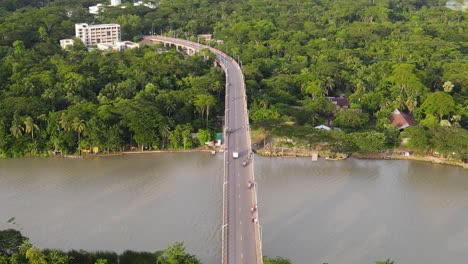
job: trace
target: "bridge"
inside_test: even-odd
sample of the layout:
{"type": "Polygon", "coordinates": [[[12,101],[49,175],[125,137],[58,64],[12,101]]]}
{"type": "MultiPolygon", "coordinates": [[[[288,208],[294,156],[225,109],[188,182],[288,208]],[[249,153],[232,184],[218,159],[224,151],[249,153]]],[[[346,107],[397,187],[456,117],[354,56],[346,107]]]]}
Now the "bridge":
{"type": "Polygon", "coordinates": [[[225,122],[224,134],[225,138],[223,198],[223,223],[221,228],[222,238],[222,264],[262,264],[261,233],[261,227],[259,223],[257,204],[257,192],[253,168],[253,156],[251,148],[249,123],[244,76],[238,63],[232,58],[223,52],[208,46],[186,40],[161,36],[147,36],[144,40],[167,45],[174,45],[179,50],[184,50],[189,56],[203,49],[209,49],[216,57],[216,61],[223,69],[226,75],[225,122]],[[238,152],[238,157],[234,158],[234,152],[238,152]]]}

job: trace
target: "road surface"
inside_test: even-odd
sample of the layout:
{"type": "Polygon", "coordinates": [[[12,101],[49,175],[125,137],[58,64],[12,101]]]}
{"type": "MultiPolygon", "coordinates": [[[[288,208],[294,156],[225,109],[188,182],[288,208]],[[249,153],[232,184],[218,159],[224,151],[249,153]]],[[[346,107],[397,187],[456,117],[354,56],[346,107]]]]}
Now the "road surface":
{"type": "Polygon", "coordinates": [[[222,264],[244,264],[262,263],[261,245],[258,218],[258,210],[252,213],[252,208],[256,206],[256,187],[248,188],[248,182],[254,182],[253,164],[250,139],[246,95],[244,78],[241,69],[236,61],[222,52],[204,45],[180,39],[157,36],[149,36],[148,39],[171,44],[187,49],[189,54],[194,50],[209,48],[216,56],[219,63],[226,72],[226,96],[225,131],[225,171],[223,217],[223,246],[222,264]],[[239,158],[233,158],[233,152],[239,152],[239,158]],[[243,162],[248,162],[244,167],[243,162]]]}

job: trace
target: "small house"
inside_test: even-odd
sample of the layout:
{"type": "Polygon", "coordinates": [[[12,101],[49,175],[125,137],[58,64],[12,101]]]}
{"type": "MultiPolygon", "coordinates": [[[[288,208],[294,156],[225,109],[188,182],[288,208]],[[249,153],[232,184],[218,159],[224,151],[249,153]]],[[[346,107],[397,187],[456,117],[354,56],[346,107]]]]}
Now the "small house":
{"type": "Polygon", "coordinates": [[[68,46],[73,46],[74,44],[74,40],[72,39],[61,39],[60,41],[60,45],[62,49],[67,49],[68,46]]]}
{"type": "Polygon", "coordinates": [[[336,106],[336,111],[342,110],[346,110],[349,109],[350,104],[346,96],[341,96],[337,97],[327,97],[328,101],[336,106]]]}
{"type": "Polygon", "coordinates": [[[389,118],[390,122],[396,127],[400,130],[410,126],[414,126],[418,125],[417,121],[415,121],[411,114],[408,114],[400,112],[398,109],[395,109],[392,114],[389,118]]]}

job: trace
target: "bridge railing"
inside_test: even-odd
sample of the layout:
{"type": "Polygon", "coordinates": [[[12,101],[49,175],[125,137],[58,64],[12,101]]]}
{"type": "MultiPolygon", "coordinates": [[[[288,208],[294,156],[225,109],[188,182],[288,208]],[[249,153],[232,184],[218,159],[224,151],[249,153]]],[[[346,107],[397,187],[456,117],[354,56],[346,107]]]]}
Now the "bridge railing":
{"type": "MultiPolygon", "coordinates": [[[[251,164],[250,168],[253,182],[255,183],[255,187],[252,193],[252,203],[258,207],[256,211],[257,215],[257,222],[255,228],[256,245],[257,259],[257,264],[263,264],[262,249],[262,239],[260,229],[259,212],[257,196],[258,184],[255,179],[254,168],[254,155],[249,153],[252,153],[251,134],[249,120],[249,113],[247,105],[247,96],[245,82],[245,78],[243,74],[242,75],[243,80],[242,85],[244,92],[244,103],[245,107],[244,109],[246,118],[245,123],[247,130],[248,136],[247,134],[248,152],[251,157],[251,164]]],[[[242,69],[241,70],[242,73],[242,69]]]]}
{"type": "MultiPolygon", "coordinates": [[[[222,264],[228,264],[228,251],[229,247],[228,244],[229,238],[228,240],[229,230],[229,219],[228,208],[229,210],[228,196],[229,180],[228,182],[229,168],[227,161],[229,157],[227,149],[225,149],[224,154],[224,169],[223,192],[223,214],[221,252],[222,264]]],[[[229,141],[229,137],[227,136],[228,120],[229,119],[225,118],[224,137],[224,145],[228,146],[229,141]]],[[[228,84],[228,73],[229,72],[225,71],[226,77],[226,93],[225,104],[227,105],[229,101],[227,90],[229,85],[228,84]]],[[[225,113],[225,117],[227,117],[228,111],[229,109],[226,108],[225,113]]],[[[225,65],[218,62],[225,69],[225,65]]]]}

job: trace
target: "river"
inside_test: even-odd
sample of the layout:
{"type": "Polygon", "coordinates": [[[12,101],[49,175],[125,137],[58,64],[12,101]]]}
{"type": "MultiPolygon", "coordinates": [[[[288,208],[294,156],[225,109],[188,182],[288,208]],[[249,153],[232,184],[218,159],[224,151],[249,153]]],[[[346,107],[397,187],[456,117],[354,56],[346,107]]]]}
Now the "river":
{"type": "MultiPolygon", "coordinates": [[[[295,264],[318,263],[372,263],[376,260],[390,258],[399,264],[464,263],[468,257],[468,172],[462,168],[411,161],[374,161],[350,159],[343,161],[324,161],[312,162],[308,159],[296,158],[264,158],[255,156],[255,168],[259,189],[259,202],[260,220],[263,227],[263,249],[265,255],[288,257],[295,264]]],[[[199,153],[173,153],[117,156],[89,159],[14,159],[0,160],[0,229],[15,228],[31,239],[33,244],[42,248],[50,248],[122,251],[126,249],[153,251],[163,249],[169,244],[183,240],[188,251],[196,255],[206,264],[220,263],[220,231],[222,208],[222,156],[199,153]],[[15,223],[6,223],[13,216],[15,223]]]]}

